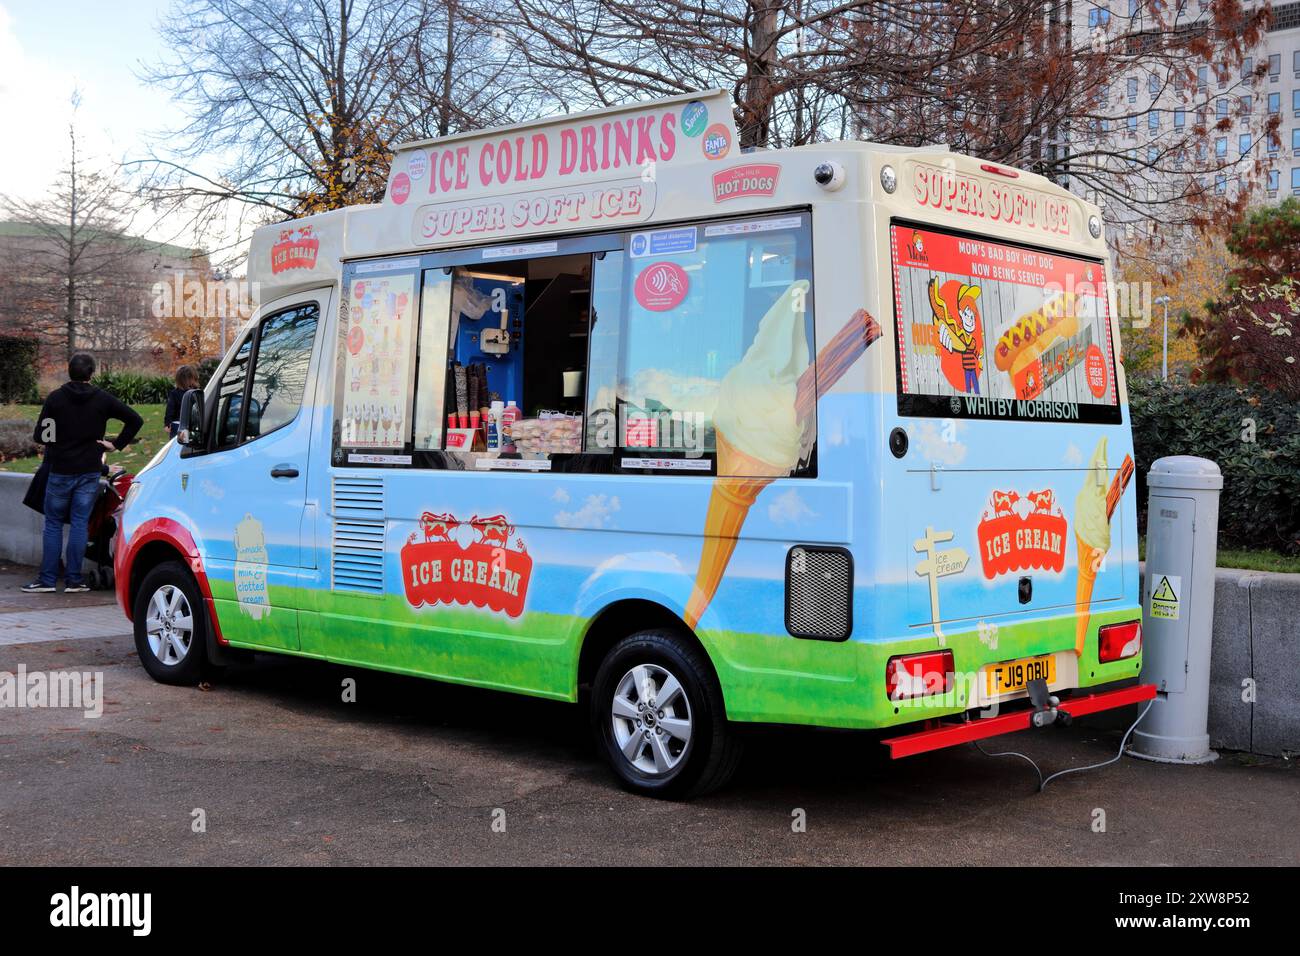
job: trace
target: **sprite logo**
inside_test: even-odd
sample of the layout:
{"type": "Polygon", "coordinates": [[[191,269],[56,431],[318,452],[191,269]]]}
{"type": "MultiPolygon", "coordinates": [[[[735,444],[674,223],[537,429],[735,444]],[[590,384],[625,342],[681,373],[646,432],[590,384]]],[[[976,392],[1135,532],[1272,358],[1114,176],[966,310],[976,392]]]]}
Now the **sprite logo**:
{"type": "Polygon", "coordinates": [[[687,104],[683,109],[681,115],[681,129],[689,137],[697,137],[703,132],[708,120],[707,108],[703,102],[696,100],[687,104]]]}

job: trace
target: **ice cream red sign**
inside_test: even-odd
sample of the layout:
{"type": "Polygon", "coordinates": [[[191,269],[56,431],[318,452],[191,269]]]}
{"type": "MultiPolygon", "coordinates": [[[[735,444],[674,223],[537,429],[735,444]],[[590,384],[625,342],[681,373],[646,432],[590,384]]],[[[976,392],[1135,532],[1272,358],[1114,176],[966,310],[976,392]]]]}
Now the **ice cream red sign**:
{"type": "Polygon", "coordinates": [[[281,230],[279,241],[271,247],[271,272],[276,274],[293,269],[311,269],[315,267],[320,245],[319,241],[313,234],[313,227],[309,225],[294,229],[281,230]]]}
{"type": "Polygon", "coordinates": [[[519,538],[511,542],[515,529],[504,515],[481,518],[476,515],[464,523],[451,515],[424,511],[419,521],[419,531],[410,536],[399,554],[406,598],[412,606],[454,604],[484,608],[516,618],[523,612],[533,562],[519,538]]]}
{"type": "Polygon", "coordinates": [[[994,491],[977,530],[983,574],[988,579],[1017,570],[1038,569],[1060,571],[1064,568],[1067,521],[1051,489],[1029,492],[1022,498],[1016,491],[994,491]]]}

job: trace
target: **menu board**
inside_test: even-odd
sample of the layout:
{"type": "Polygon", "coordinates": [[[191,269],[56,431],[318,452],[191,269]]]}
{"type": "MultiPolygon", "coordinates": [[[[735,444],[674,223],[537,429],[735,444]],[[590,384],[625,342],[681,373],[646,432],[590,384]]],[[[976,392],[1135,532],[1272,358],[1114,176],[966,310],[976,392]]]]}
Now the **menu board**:
{"type": "Polygon", "coordinates": [[[407,386],[415,318],[415,273],[353,278],[348,291],[347,329],[345,339],[345,377],[340,420],[341,444],[350,448],[394,449],[404,447],[409,430],[407,386]]]}

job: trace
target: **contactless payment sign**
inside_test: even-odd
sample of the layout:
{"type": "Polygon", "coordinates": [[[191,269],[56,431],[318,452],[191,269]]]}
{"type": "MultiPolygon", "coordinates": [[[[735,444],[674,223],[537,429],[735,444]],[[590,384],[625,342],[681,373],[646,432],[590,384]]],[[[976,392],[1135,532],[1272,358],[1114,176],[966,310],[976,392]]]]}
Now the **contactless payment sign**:
{"type": "Polygon", "coordinates": [[[647,310],[657,312],[668,311],[678,306],[687,296],[689,289],[689,277],[682,267],[673,262],[663,261],[650,264],[638,274],[634,284],[634,295],[639,304],[647,310]]]}

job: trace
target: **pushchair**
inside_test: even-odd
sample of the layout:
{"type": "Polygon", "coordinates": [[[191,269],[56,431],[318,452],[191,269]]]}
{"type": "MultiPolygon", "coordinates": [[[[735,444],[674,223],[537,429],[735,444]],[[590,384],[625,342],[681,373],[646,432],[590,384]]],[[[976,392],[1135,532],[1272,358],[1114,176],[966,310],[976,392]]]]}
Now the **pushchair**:
{"type": "Polygon", "coordinates": [[[93,590],[114,588],[113,551],[117,528],[117,516],[133,478],[131,474],[121,472],[100,478],[100,493],[88,522],[88,534],[85,558],[96,565],[85,574],[86,583],[93,590]]]}

